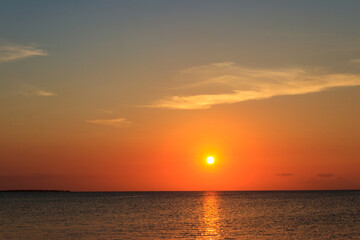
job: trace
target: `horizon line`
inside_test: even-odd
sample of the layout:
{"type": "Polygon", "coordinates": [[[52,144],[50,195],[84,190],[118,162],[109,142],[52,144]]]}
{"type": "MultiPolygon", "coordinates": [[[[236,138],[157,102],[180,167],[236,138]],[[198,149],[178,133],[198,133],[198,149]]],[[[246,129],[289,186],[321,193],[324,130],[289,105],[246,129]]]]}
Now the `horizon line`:
{"type": "Polygon", "coordinates": [[[0,192],[60,192],[81,193],[116,193],[116,192],[120,193],[143,192],[301,192],[322,191],[360,191],[360,189],[311,189],[283,190],[114,190],[106,191],[108,190],[103,191],[91,190],[80,191],[76,190],[77,191],[69,190],[60,190],[38,189],[18,189],[12,190],[8,189],[10,190],[0,190],[0,192]]]}

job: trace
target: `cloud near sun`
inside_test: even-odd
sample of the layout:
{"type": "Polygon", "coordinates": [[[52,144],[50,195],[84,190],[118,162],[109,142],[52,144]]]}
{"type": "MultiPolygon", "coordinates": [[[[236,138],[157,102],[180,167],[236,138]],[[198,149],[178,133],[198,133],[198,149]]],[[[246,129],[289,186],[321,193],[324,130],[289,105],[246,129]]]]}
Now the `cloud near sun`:
{"type": "Polygon", "coordinates": [[[202,94],[185,96],[179,95],[171,96],[160,99],[150,104],[150,107],[176,109],[206,109],[217,104],[231,104],[251,100],[267,99],[275,96],[288,95],[295,95],[311,93],[323,91],[330,88],[360,85],[360,75],[354,74],[326,74],[299,68],[267,69],[263,69],[249,68],[237,65],[232,62],[225,62],[189,68],[181,71],[182,76],[200,80],[179,88],[190,88],[208,85],[220,84],[228,87],[230,92],[226,93],[210,94],[202,94]]]}

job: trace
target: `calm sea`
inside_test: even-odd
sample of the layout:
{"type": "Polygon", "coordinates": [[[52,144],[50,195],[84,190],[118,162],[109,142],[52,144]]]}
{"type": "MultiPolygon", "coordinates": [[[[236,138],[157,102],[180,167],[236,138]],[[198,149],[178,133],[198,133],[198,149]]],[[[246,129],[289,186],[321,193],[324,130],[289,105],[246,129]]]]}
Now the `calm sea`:
{"type": "Polygon", "coordinates": [[[309,239],[360,239],[360,191],[310,191],[306,192],[124,192],[83,193],[47,192],[0,193],[0,239],[162,239],[184,238],[189,239],[309,239]]]}

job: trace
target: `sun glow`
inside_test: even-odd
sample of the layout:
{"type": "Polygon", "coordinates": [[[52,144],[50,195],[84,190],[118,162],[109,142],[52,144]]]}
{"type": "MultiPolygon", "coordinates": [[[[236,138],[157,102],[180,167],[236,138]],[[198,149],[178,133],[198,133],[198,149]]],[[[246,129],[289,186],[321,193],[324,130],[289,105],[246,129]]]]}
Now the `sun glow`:
{"type": "Polygon", "coordinates": [[[215,160],[212,156],[209,156],[206,161],[207,161],[208,164],[212,164],[216,161],[215,160]]]}

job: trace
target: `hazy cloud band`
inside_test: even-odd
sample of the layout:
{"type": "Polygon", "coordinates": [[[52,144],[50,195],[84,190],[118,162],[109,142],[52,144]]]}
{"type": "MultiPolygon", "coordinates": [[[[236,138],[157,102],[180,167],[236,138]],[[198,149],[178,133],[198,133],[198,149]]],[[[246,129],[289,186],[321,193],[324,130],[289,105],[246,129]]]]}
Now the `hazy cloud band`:
{"type": "Polygon", "coordinates": [[[196,86],[215,83],[230,86],[230,93],[204,94],[185,96],[171,96],[160,99],[149,105],[149,107],[176,109],[206,109],[217,104],[231,104],[251,100],[266,99],[274,96],[289,95],[295,95],[319,92],[330,88],[339,87],[360,85],[360,76],[355,74],[315,74],[300,68],[274,69],[254,69],[238,66],[230,62],[225,62],[186,69],[182,71],[190,76],[194,75],[203,80],[192,84],[196,86]]]}

